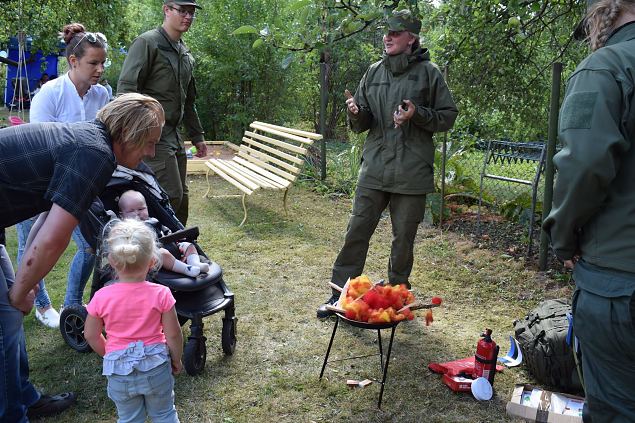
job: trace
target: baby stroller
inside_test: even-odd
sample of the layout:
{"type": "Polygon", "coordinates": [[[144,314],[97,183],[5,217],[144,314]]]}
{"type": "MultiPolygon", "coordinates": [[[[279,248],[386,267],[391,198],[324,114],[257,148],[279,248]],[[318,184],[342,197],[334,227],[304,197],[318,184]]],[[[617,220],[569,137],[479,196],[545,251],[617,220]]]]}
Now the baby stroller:
{"type": "MultiPolygon", "coordinates": [[[[172,233],[158,240],[165,245],[177,241],[186,241],[194,244],[202,260],[209,263],[210,270],[195,277],[191,277],[163,269],[151,274],[149,280],[166,286],[170,288],[176,300],[175,308],[181,325],[191,320],[191,333],[188,337],[184,348],[183,363],[188,374],[195,375],[201,373],[206,363],[206,338],[203,334],[203,318],[223,310],[221,341],[223,352],[227,355],[232,355],[236,345],[236,328],[237,320],[235,316],[234,295],[225,284],[220,266],[207,258],[195,241],[199,234],[198,227],[185,229],[173,212],[167,195],[158,184],[151,170],[142,163],[135,171],[119,166],[114,173],[105,190],[94,202],[80,224],[82,234],[95,250],[97,257],[92,280],[90,298],[99,289],[114,278],[111,272],[102,266],[100,249],[102,236],[109,221],[118,214],[117,200],[122,193],[131,189],[141,192],[146,200],[150,217],[154,217],[172,233]]],[[[63,338],[70,347],[80,352],[90,352],[91,349],[84,337],[83,331],[87,315],[85,307],[81,305],[73,305],[63,309],[60,318],[60,330],[63,338]]]]}

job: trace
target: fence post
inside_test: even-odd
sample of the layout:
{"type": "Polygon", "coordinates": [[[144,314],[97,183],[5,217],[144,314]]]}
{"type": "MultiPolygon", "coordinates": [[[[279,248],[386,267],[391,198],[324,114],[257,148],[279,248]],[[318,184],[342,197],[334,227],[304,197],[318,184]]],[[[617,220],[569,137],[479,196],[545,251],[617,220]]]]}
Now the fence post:
{"type": "Polygon", "coordinates": [[[320,132],[323,137],[321,144],[321,180],[325,180],[326,176],[326,118],[328,98],[327,73],[327,64],[324,60],[320,64],[320,117],[319,121],[320,127],[320,132]]]}
{"type": "MultiPolygon", "coordinates": [[[[561,81],[562,63],[554,62],[552,68],[552,83],[548,134],[547,155],[545,165],[545,185],[543,201],[543,206],[542,223],[550,213],[552,203],[554,174],[553,157],[555,153],[555,148],[557,140],[561,81]]],[[[539,263],[539,269],[543,272],[547,267],[547,259],[549,247],[549,241],[545,231],[541,230],[540,240],[539,263]]]]}
{"type": "MultiPolygon", "coordinates": [[[[439,227],[442,232],[443,229],[443,215],[445,208],[445,199],[446,167],[447,145],[447,130],[443,135],[442,153],[441,174],[441,197],[439,215],[439,227]]],[[[448,82],[448,68],[447,64],[444,68],[444,78],[447,85],[448,82]]]]}

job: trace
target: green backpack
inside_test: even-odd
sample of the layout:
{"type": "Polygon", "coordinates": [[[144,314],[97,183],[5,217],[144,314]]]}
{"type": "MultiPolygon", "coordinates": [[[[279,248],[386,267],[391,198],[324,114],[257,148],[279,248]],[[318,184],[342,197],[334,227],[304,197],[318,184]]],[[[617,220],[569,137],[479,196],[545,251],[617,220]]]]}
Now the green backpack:
{"type": "Polygon", "coordinates": [[[538,382],[565,392],[575,393],[580,392],[582,388],[578,375],[572,349],[567,343],[567,336],[569,329],[569,321],[566,314],[571,313],[571,306],[567,300],[561,299],[543,301],[525,317],[514,321],[515,336],[520,345],[523,355],[523,360],[528,370],[538,382]]]}

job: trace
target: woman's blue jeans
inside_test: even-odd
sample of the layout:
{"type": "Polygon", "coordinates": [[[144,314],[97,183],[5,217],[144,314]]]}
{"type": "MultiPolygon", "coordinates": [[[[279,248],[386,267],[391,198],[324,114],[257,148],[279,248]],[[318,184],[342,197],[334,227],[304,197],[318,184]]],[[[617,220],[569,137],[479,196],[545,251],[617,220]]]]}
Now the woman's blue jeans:
{"type": "MultiPolygon", "coordinates": [[[[16,224],[16,228],[18,241],[17,262],[19,268],[25,248],[29,233],[38,216],[36,216],[16,224]]],[[[39,283],[39,290],[35,299],[35,307],[42,309],[51,306],[51,301],[45,286],[45,282],[43,278],[39,283]]]]}
{"type": "Polygon", "coordinates": [[[8,301],[8,289],[13,283],[15,279],[11,262],[4,246],[0,244],[0,421],[22,423],[27,422],[26,412],[28,408],[39,400],[40,395],[33,385],[29,382],[29,371],[28,360],[25,343],[25,336],[22,324],[23,318],[22,312],[11,306],[8,301]]]}
{"type": "Polygon", "coordinates": [[[74,304],[82,304],[82,298],[85,286],[92,272],[95,262],[95,257],[94,252],[90,244],[86,241],[81,233],[79,225],[73,230],[72,237],[75,242],[77,247],[77,251],[71,263],[68,275],[66,293],[64,301],[64,307],[74,304]]]}

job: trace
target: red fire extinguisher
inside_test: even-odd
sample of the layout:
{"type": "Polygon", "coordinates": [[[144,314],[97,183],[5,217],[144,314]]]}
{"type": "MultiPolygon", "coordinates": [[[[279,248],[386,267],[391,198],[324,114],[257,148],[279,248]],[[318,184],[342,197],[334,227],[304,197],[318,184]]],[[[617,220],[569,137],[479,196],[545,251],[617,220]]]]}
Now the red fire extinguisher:
{"type": "Polygon", "coordinates": [[[483,338],[479,340],[477,344],[477,348],[475,358],[475,367],[473,377],[475,379],[481,377],[487,378],[491,385],[493,384],[496,371],[496,365],[499,349],[495,342],[491,339],[492,330],[487,328],[481,336],[483,338]]]}

